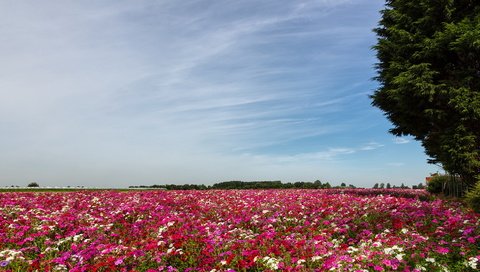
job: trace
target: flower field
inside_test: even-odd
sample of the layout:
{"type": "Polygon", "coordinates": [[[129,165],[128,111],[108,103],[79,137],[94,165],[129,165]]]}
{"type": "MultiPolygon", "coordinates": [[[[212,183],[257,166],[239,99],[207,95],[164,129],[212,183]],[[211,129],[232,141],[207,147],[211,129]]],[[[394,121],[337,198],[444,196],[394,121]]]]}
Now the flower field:
{"type": "Polygon", "coordinates": [[[275,271],[477,271],[480,267],[480,215],[464,209],[459,203],[433,199],[425,191],[403,190],[238,190],[222,191],[211,190],[207,191],[82,191],[63,193],[0,193],[0,271],[275,271]]]}

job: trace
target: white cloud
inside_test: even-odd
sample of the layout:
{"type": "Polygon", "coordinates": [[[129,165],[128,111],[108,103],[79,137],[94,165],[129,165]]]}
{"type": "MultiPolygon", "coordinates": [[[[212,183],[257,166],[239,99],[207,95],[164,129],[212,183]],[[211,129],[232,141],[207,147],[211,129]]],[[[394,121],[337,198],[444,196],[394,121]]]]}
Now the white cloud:
{"type": "Polygon", "coordinates": [[[360,147],[359,150],[367,151],[369,150],[373,150],[383,147],[384,145],[379,143],[373,142],[369,142],[371,143],[368,143],[360,147]]]}
{"type": "Polygon", "coordinates": [[[392,140],[395,144],[405,144],[410,143],[410,140],[406,138],[397,137],[392,140]]]}
{"type": "Polygon", "coordinates": [[[332,162],[339,161],[343,160],[346,156],[367,151],[369,151],[383,147],[383,145],[376,143],[372,142],[365,145],[362,145],[358,147],[331,147],[324,150],[313,152],[293,154],[294,155],[257,155],[248,153],[244,153],[243,156],[257,161],[261,163],[273,164],[277,164],[282,165],[291,163],[312,164],[316,164],[320,162],[332,162]]]}

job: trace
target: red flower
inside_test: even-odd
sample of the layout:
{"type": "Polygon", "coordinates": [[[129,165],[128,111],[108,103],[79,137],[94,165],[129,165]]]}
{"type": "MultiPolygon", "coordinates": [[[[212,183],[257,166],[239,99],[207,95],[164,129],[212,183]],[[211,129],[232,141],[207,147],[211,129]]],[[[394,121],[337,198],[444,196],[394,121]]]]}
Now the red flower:
{"type": "Polygon", "coordinates": [[[400,220],[396,218],[395,217],[392,221],[393,228],[396,230],[402,229],[403,227],[403,222],[400,220]]]}

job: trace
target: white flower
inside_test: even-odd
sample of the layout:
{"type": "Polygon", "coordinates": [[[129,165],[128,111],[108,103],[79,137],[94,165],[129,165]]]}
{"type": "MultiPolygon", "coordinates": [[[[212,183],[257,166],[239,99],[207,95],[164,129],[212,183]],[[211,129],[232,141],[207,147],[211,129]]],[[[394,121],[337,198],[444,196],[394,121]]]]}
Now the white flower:
{"type": "Polygon", "coordinates": [[[21,256],[16,256],[18,255],[22,255],[22,252],[20,251],[6,249],[6,250],[0,252],[0,257],[3,257],[8,256],[5,259],[5,261],[10,262],[17,258],[22,259],[24,258],[21,256]]]}
{"type": "Polygon", "coordinates": [[[394,251],[394,249],[392,248],[384,248],[384,253],[389,255],[393,253],[394,251]]]}
{"type": "Polygon", "coordinates": [[[162,236],[160,235],[168,229],[169,228],[164,226],[162,227],[160,227],[158,231],[158,236],[162,236]]]}
{"type": "Polygon", "coordinates": [[[352,246],[349,246],[347,250],[348,253],[353,253],[358,251],[358,249],[352,246]]]}
{"type": "Polygon", "coordinates": [[[427,258],[425,259],[427,262],[434,263],[435,263],[435,259],[433,258],[427,258]]]}
{"type": "Polygon", "coordinates": [[[394,250],[402,252],[403,250],[403,248],[399,247],[396,245],[395,245],[391,248],[394,250]]]}
{"type": "Polygon", "coordinates": [[[417,265],[415,268],[422,271],[426,271],[426,268],[420,265],[417,265]]]}
{"type": "Polygon", "coordinates": [[[479,259],[475,257],[470,257],[468,260],[468,261],[466,265],[472,268],[473,269],[477,269],[478,266],[477,266],[479,259]]]}
{"type": "Polygon", "coordinates": [[[403,260],[403,256],[406,254],[397,254],[396,257],[396,259],[400,261],[403,260]]]}
{"type": "Polygon", "coordinates": [[[53,269],[55,271],[68,271],[67,267],[65,265],[60,264],[56,265],[53,269]]]}
{"type": "Polygon", "coordinates": [[[79,234],[74,236],[73,237],[73,241],[76,242],[82,238],[83,236],[83,234],[79,234]]]}
{"type": "Polygon", "coordinates": [[[278,270],[279,268],[279,266],[280,260],[276,259],[272,257],[267,256],[263,258],[264,265],[273,270],[278,270]]]}

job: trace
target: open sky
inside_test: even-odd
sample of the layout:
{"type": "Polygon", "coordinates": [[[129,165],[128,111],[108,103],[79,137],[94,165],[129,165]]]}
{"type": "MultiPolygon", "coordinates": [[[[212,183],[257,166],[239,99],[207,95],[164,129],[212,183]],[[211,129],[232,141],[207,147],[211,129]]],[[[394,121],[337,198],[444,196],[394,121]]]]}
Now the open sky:
{"type": "Polygon", "coordinates": [[[343,182],[361,186],[372,186],[375,182],[417,184],[438,167],[429,164],[420,144],[409,138],[396,138],[387,133],[391,125],[379,110],[371,106],[369,96],[379,85],[374,81],[376,57],[371,47],[377,42],[372,29],[376,27],[384,0],[241,0],[208,1],[204,0],[160,1],[0,1],[0,186],[25,185],[34,180],[43,186],[80,186],[121,187],[132,185],[201,183],[208,184],[229,180],[328,181],[337,185],[343,182]]]}

